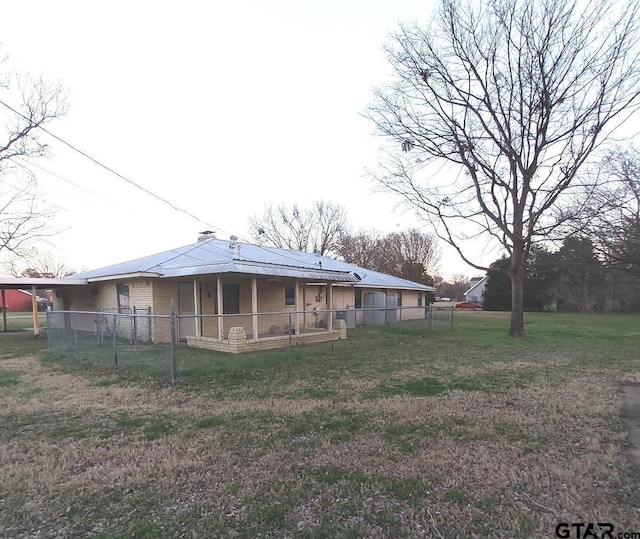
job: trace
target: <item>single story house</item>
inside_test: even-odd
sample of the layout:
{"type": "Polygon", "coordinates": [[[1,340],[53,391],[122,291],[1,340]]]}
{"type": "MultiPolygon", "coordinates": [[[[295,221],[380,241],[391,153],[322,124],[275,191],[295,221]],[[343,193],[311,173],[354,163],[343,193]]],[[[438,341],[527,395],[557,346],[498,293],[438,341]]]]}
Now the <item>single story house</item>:
{"type": "MultiPolygon", "coordinates": [[[[234,236],[227,241],[204,235],[196,243],[134,260],[69,276],[73,281],[84,280],[88,285],[56,289],[54,310],[160,315],[168,315],[173,307],[178,316],[178,337],[189,345],[231,351],[273,348],[280,341],[315,342],[346,337],[346,328],[363,324],[386,323],[408,318],[425,318],[426,293],[435,292],[433,287],[376,272],[325,256],[309,253],[242,243],[234,236]]],[[[169,342],[170,332],[168,324],[155,319],[147,330],[152,342],[169,342]]]]}
{"type": "Polygon", "coordinates": [[[483,277],[475,277],[470,280],[470,287],[465,293],[465,301],[477,303],[484,303],[484,293],[488,279],[487,275],[483,277]]]}

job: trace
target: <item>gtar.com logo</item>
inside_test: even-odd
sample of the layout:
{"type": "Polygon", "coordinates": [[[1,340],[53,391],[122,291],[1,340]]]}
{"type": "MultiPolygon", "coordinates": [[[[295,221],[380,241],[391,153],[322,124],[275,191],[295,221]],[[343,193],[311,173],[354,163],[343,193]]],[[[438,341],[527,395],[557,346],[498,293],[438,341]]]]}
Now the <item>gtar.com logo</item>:
{"type": "Polygon", "coordinates": [[[640,532],[614,532],[614,524],[603,522],[592,523],[594,522],[578,522],[570,523],[560,522],[555,529],[555,534],[557,538],[562,539],[640,539],[640,532]]]}

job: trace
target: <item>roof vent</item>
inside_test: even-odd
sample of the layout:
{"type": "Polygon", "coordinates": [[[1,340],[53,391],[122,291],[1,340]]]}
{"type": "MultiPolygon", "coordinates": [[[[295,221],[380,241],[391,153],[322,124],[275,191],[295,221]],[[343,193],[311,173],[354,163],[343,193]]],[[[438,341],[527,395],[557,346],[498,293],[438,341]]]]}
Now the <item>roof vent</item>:
{"type": "Polygon", "coordinates": [[[234,235],[231,235],[230,238],[229,249],[231,250],[235,250],[237,247],[237,243],[238,237],[234,235]]]}
{"type": "Polygon", "coordinates": [[[216,239],[216,236],[214,231],[209,230],[205,230],[200,232],[199,231],[197,241],[200,242],[210,239],[216,239]]]}

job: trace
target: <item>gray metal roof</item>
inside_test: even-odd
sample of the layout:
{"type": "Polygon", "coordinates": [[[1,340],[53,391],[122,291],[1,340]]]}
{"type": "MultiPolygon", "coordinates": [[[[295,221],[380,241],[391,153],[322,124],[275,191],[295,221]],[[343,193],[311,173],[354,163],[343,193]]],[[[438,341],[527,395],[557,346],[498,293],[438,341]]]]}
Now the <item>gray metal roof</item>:
{"type": "Polygon", "coordinates": [[[376,272],[324,256],[297,251],[239,243],[234,246],[230,241],[211,238],[194,244],[110,266],[80,273],[70,276],[71,279],[86,279],[92,281],[123,278],[143,274],[165,278],[223,274],[246,274],[259,276],[284,277],[323,282],[356,283],[360,286],[435,291],[433,287],[376,272]]]}

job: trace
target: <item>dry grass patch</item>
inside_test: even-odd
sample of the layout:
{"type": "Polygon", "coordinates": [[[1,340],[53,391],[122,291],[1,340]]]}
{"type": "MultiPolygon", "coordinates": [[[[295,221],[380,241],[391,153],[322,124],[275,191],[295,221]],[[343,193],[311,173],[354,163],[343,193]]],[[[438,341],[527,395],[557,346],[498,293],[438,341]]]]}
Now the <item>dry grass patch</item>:
{"type": "Polygon", "coordinates": [[[628,350],[623,362],[605,365],[581,359],[593,347],[589,343],[575,353],[547,345],[527,356],[518,344],[511,362],[506,361],[512,342],[504,345],[497,360],[456,357],[450,349],[430,365],[422,355],[423,343],[416,338],[414,352],[403,351],[395,370],[388,364],[396,348],[381,349],[381,359],[371,356],[372,369],[353,360],[340,371],[339,357],[334,357],[330,374],[322,379],[320,366],[309,378],[304,360],[275,366],[274,376],[249,361],[242,384],[171,387],[108,378],[108,385],[86,373],[57,370],[26,356],[0,361],[0,369],[10,374],[0,396],[0,534],[9,537],[291,537],[550,537],[558,521],[603,520],[613,522],[618,530],[632,530],[639,519],[640,496],[625,454],[626,435],[620,417],[624,397],[618,381],[637,379],[639,370],[628,350]]]}

